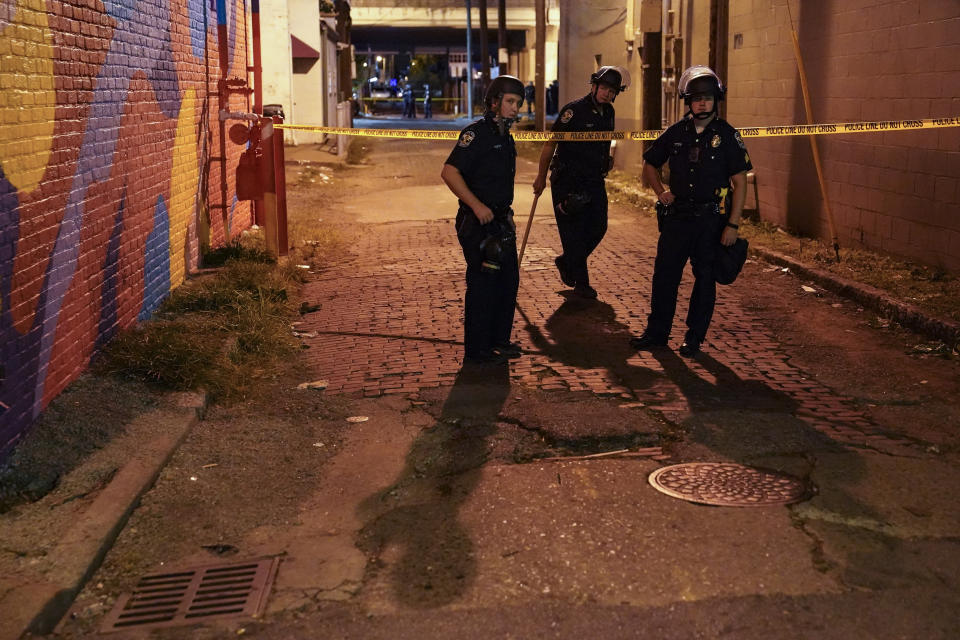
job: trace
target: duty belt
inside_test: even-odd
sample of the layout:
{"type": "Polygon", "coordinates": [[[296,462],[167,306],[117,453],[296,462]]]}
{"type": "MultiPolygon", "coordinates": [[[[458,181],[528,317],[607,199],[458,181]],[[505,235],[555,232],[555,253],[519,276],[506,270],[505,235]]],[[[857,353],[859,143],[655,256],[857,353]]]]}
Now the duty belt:
{"type": "Polygon", "coordinates": [[[719,214],[720,210],[718,202],[703,202],[699,203],[687,201],[681,201],[677,200],[671,205],[672,213],[687,216],[699,216],[704,215],[719,214]]]}

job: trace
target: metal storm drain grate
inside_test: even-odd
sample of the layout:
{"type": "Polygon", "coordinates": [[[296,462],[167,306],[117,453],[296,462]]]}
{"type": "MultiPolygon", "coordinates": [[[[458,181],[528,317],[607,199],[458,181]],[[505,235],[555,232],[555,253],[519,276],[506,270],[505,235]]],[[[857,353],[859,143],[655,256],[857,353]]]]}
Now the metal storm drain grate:
{"type": "Polygon", "coordinates": [[[693,502],[711,505],[745,507],[789,504],[805,499],[809,493],[807,485],[801,480],[792,476],[731,463],[685,463],[662,468],[650,474],[649,481],[654,488],[670,496],[693,502]]]}
{"type": "Polygon", "coordinates": [[[275,576],[278,562],[278,558],[265,558],[239,563],[205,566],[168,573],[148,575],[142,578],[133,592],[122,596],[103,623],[102,632],[108,632],[131,628],[157,628],[197,623],[208,619],[259,615],[262,611],[275,576]]]}

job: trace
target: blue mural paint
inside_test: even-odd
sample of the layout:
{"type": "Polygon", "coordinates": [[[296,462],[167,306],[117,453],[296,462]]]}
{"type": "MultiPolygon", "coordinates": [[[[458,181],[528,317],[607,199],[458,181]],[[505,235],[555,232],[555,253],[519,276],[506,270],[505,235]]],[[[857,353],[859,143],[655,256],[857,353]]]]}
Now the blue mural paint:
{"type": "MultiPolygon", "coordinates": [[[[0,165],[0,308],[3,312],[3,316],[7,315],[10,308],[10,291],[14,260],[19,236],[19,201],[16,188],[7,179],[0,165]]],[[[0,318],[0,337],[6,323],[0,318]]],[[[4,343],[0,343],[1,350],[4,343]]]]}
{"type": "Polygon", "coordinates": [[[170,289],[170,240],[169,215],[164,201],[161,195],[157,200],[154,213],[153,228],[147,238],[144,270],[145,274],[143,303],[137,319],[143,321],[149,319],[169,293],[170,289]]]}
{"type": "Polygon", "coordinates": [[[21,375],[22,359],[29,352],[27,338],[20,335],[14,327],[11,310],[11,291],[14,260],[18,240],[19,218],[19,201],[16,190],[6,178],[0,166],[0,368],[0,457],[12,446],[22,426],[19,417],[29,409],[33,400],[33,389],[23,383],[21,375]]]}
{"type": "Polygon", "coordinates": [[[236,211],[239,200],[235,193],[230,206],[227,221],[227,227],[225,230],[224,238],[228,241],[232,238],[232,232],[234,220],[234,215],[236,211]]]}
{"type": "Polygon", "coordinates": [[[119,280],[120,245],[123,226],[123,217],[126,206],[126,191],[125,189],[114,221],[113,228],[108,244],[103,266],[103,279],[101,287],[101,312],[95,345],[95,349],[99,350],[116,334],[118,327],[118,302],[119,280]]]}
{"type": "Polygon", "coordinates": [[[204,58],[206,40],[208,36],[207,32],[206,13],[205,6],[203,0],[188,0],[187,4],[191,44],[193,55],[198,58],[204,58]]]}
{"type": "Polygon", "coordinates": [[[41,412],[45,383],[63,302],[77,268],[80,232],[83,222],[84,204],[91,182],[109,179],[131,76],[140,71],[145,73],[155,93],[162,113],[170,119],[177,119],[181,102],[176,67],[173,62],[168,3],[122,1],[109,3],[108,10],[118,21],[105,61],[96,80],[93,99],[68,200],[42,290],[44,301],[38,312],[42,324],[38,384],[34,399],[33,418],[41,412]]]}

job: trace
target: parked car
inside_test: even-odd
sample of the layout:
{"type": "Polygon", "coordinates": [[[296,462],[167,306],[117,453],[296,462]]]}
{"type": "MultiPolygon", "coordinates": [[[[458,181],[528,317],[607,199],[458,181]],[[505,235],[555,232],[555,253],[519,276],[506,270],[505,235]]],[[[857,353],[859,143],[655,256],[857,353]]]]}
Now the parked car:
{"type": "Polygon", "coordinates": [[[402,109],[402,103],[400,99],[400,91],[398,88],[382,84],[371,84],[368,92],[363,101],[367,112],[374,114],[397,111],[399,113],[402,109]]]}

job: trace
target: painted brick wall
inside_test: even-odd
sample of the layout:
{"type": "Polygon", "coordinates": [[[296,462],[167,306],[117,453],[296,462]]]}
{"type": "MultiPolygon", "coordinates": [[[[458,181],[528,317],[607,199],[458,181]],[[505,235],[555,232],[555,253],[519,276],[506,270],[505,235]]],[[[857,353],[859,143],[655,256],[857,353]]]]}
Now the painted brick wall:
{"type": "MultiPolygon", "coordinates": [[[[234,170],[241,149],[227,141],[225,164],[221,155],[216,88],[219,72],[216,4],[199,0],[0,0],[0,456],[7,451],[50,400],[85,368],[96,349],[119,330],[149,316],[197,263],[200,246],[221,244],[251,224],[251,208],[235,199],[234,170]]],[[[235,0],[220,10],[228,32],[230,76],[247,77],[244,0],[235,0]]],[[[231,109],[247,110],[245,98],[233,98],[231,109]]]]}
{"type": "MultiPolygon", "coordinates": [[[[820,0],[791,4],[809,84],[814,121],[821,122],[960,117],[960,3],[955,0],[820,0]]],[[[862,246],[953,269],[960,267],[960,128],[825,136],[817,138],[828,184],[828,195],[841,247],[862,246]]],[[[792,124],[806,121],[785,0],[731,0],[727,117],[734,126],[792,124]]],[[[762,217],[795,230],[824,238],[830,236],[808,140],[804,138],[750,139],[749,150],[758,174],[762,217]]]]}

